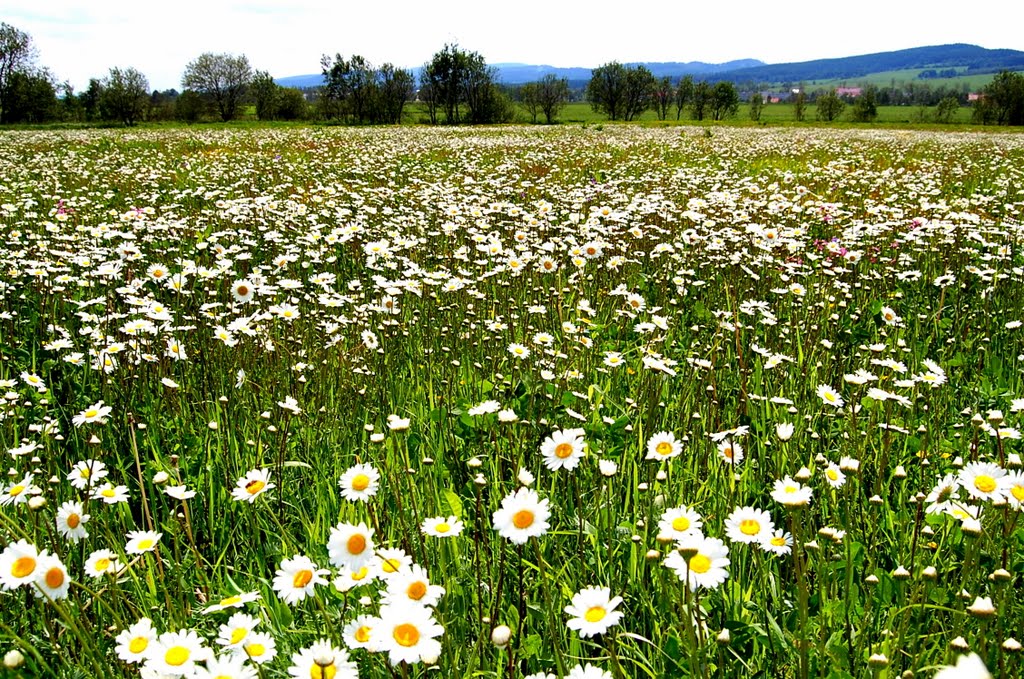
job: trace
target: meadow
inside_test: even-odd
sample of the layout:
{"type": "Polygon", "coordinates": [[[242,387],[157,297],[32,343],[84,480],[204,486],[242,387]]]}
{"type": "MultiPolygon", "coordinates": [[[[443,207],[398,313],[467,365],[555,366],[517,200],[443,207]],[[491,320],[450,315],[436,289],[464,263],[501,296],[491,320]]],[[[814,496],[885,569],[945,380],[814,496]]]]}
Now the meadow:
{"type": "Polygon", "coordinates": [[[0,490],[0,676],[235,679],[384,677],[607,678],[640,677],[968,677],[1024,675],[1019,637],[1024,628],[1021,427],[1024,404],[1024,136],[1010,134],[814,128],[585,126],[469,129],[377,128],[174,129],[11,132],[0,135],[0,445],[8,466],[0,490]]]}

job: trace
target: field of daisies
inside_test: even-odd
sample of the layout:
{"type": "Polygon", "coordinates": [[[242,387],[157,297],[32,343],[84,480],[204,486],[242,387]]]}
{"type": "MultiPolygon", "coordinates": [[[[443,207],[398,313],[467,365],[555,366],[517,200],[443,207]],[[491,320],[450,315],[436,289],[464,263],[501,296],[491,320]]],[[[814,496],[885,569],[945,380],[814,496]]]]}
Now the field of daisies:
{"type": "Polygon", "coordinates": [[[0,138],[0,489],[0,677],[237,679],[387,677],[601,678],[662,677],[1011,677],[1024,675],[1024,540],[1021,430],[1024,426],[1024,135],[801,129],[567,128],[196,130],[5,133],[0,138]]]}

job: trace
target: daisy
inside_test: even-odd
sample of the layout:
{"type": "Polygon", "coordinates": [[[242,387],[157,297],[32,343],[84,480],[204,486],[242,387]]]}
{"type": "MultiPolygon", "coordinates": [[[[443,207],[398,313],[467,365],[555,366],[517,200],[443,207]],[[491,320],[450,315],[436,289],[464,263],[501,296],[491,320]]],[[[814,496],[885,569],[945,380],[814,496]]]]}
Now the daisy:
{"type": "Polygon", "coordinates": [[[318,640],[308,647],[293,654],[291,658],[292,664],[288,671],[289,675],[296,679],[358,679],[357,665],[349,660],[349,655],[347,651],[334,647],[329,640],[318,640]]]}
{"type": "Polygon", "coordinates": [[[740,464],[744,458],[744,453],[741,445],[729,439],[720,442],[717,447],[717,453],[726,464],[735,466],[740,464]]]}
{"type": "Polygon", "coordinates": [[[195,631],[189,629],[176,632],[167,632],[161,635],[153,642],[145,660],[144,669],[163,675],[171,677],[190,677],[196,667],[195,663],[204,661],[212,657],[212,652],[203,645],[203,641],[195,631]]]}
{"type": "Polygon", "coordinates": [[[90,499],[96,499],[101,500],[107,504],[115,504],[128,501],[128,490],[127,486],[120,485],[116,486],[108,482],[102,486],[94,489],[90,495],[90,499]]]}
{"type": "Polygon", "coordinates": [[[821,399],[824,404],[832,406],[836,408],[841,408],[844,404],[842,397],[832,387],[823,384],[818,386],[816,390],[817,396],[821,399]]]}
{"type": "Polygon", "coordinates": [[[530,350],[522,344],[513,343],[508,346],[508,350],[512,355],[514,357],[520,359],[526,359],[530,354],[530,350]]]}
{"type": "Polygon", "coordinates": [[[164,488],[164,492],[170,497],[181,501],[185,501],[196,496],[196,491],[188,489],[186,485],[176,485],[174,486],[168,486],[164,488]]]}
{"type": "Polygon", "coordinates": [[[412,564],[412,559],[404,550],[397,548],[380,549],[376,552],[379,576],[386,580],[390,580],[408,572],[412,564]]]}
{"type": "Polygon", "coordinates": [[[149,618],[143,617],[137,622],[119,633],[115,639],[117,645],[115,650],[118,658],[127,663],[132,664],[142,663],[148,656],[151,644],[155,641],[157,634],[149,618]]]}
{"type": "Polygon", "coordinates": [[[116,553],[107,549],[101,549],[92,552],[86,560],[84,567],[85,573],[94,578],[101,578],[108,574],[116,575],[122,568],[116,553]]]}
{"type": "Polygon", "coordinates": [[[735,509],[725,521],[725,532],[727,537],[734,542],[749,544],[759,543],[770,537],[775,529],[774,524],[769,513],[749,506],[735,509]]]}
{"type": "Polygon", "coordinates": [[[276,572],[273,582],[273,588],[280,598],[289,604],[295,604],[309,596],[313,596],[315,586],[328,582],[322,577],[330,572],[326,569],[319,569],[317,565],[307,557],[302,555],[297,555],[291,558],[283,560],[280,567],[276,572]]]}
{"type": "Polygon", "coordinates": [[[254,287],[248,280],[236,280],[232,285],[231,292],[233,299],[240,304],[246,304],[253,298],[254,292],[254,287]]]}
{"type": "Polygon", "coordinates": [[[659,536],[666,536],[676,541],[681,540],[693,534],[700,534],[702,526],[702,518],[697,512],[681,504],[681,506],[666,510],[659,521],[659,536]]]}
{"type": "Polygon", "coordinates": [[[804,506],[808,504],[812,498],[813,492],[811,488],[804,486],[787,475],[783,480],[776,480],[771,495],[774,500],[786,506],[795,507],[804,506]]]}
{"type": "Polygon", "coordinates": [[[223,610],[241,608],[246,604],[258,600],[261,596],[256,592],[244,592],[239,594],[233,595],[223,598],[216,603],[204,609],[203,613],[207,614],[223,610]]]}
{"type": "Polygon", "coordinates": [[[217,641],[217,643],[228,648],[240,648],[240,645],[246,640],[250,633],[259,623],[259,619],[244,613],[235,613],[229,619],[227,623],[220,626],[217,641]]]}
{"type": "Polygon", "coordinates": [[[791,550],[793,540],[791,534],[781,529],[776,529],[771,535],[766,537],[760,544],[763,550],[779,555],[783,555],[788,554],[791,550]]]}
{"type": "Polygon", "coordinates": [[[507,495],[502,501],[500,509],[493,513],[493,525],[501,536],[506,538],[515,544],[524,544],[532,537],[540,536],[548,530],[550,513],[547,499],[541,500],[536,492],[527,488],[520,488],[514,493],[507,495]]]}
{"type": "Polygon", "coordinates": [[[387,588],[383,595],[382,604],[387,605],[405,606],[416,605],[428,607],[434,607],[446,591],[444,587],[431,584],[426,570],[416,564],[412,564],[406,571],[398,573],[388,581],[387,588]]]}
{"type": "Polygon", "coordinates": [[[456,517],[451,515],[446,517],[435,517],[424,520],[421,525],[421,531],[426,535],[434,537],[454,537],[460,535],[464,528],[464,524],[456,517]]]}
{"type": "Polygon", "coordinates": [[[50,555],[40,555],[34,581],[35,586],[47,597],[52,600],[65,599],[68,595],[70,581],[66,568],[56,556],[50,555]]]}
{"type": "Polygon", "coordinates": [[[162,533],[150,531],[131,531],[126,536],[128,540],[125,548],[126,554],[141,554],[152,551],[156,548],[157,544],[162,537],[162,533]]]}
{"type": "Polygon", "coordinates": [[[967,655],[961,655],[957,660],[955,666],[946,666],[934,675],[933,679],[992,679],[992,675],[988,671],[984,663],[978,655],[973,652],[967,655]]]}
{"type": "Polygon", "coordinates": [[[374,531],[361,522],[357,525],[343,522],[332,528],[327,546],[331,565],[341,569],[356,570],[371,563],[374,553],[373,537],[374,531]]]}
{"type": "Polygon", "coordinates": [[[960,483],[956,476],[952,474],[947,474],[941,479],[926,497],[925,501],[926,505],[926,513],[932,514],[945,512],[954,504],[959,502],[960,498],[959,490],[961,489],[960,483]]]}
{"type": "Polygon", "coordinates": [[[718,586],[729,577],[726,568],[730,563],[728,556],[728,547],[719,539],[695,535],[687,538],[682,547],[693,555],[688,558],[683,557],[679,551],[672,551],[663,563],[674,571],[679,579],[687,581],[691,590],[695,591],[698,587],[711,589],[718,586]]]}
{"type": "Polygon", "coordinates": [[[345,625],[342,633],[343,641],[350,649],[363,648],[373,651],[371,644],[371,638],[373,627],[379,622],[378,618],[368,615],[360,615],[345,625]]]}
{"type": "Polygon", "coordinates": [[[192,679],[258,679],[258,670],[246,665],[247,658],[243,655],[235,654],[224,654],[217,657],[209,657],[205,667],[196,667],[191,675],[192,679]]]}
{"type": "Polygon", "coordinates": [[[577,630],[581,638],[587,638],[605,633],[610,627],[618,624],[624,613],[615,610],[622,602],[622,598],[618,596],[611,598],[609,588],[603,587],[587,587],[574,595],[570,604],[564,608],[564,612],[572,617],[567,623],[568,629],[577,630]]]}
{"type": "Polygon", "coordinates": [[[846,476],[839,465],[833,463],[829,463],[824,472],[824,476],[831,487],[835,488],[839,488],[843,486],[846,480],[846,476]]]}
{"type": "Polygon", "coordinates": [[[87,423],[105,424],[107,416],[112,412],[112,406],[103,406],[103,401],[99,401],[73,417],[73,422],[74,426],[79,427],[87,423]]]}
{"type": "Polygon", "coordinates": [[[553,432],[541,443],[541,453],[544,458],[543,462],[546,468],[553,470],[563,469],[571,470],[577,467],[585,451],[585,444],[583,438],[583,429],[570,429],[553,432]]]}
{"type": "Polygon", "coordinates": [[[613,675],[609,672],[587,663],[586,665],[577,665],[570,670],[565,679],[613,679],[613,675]]]}
{"type": "Polygon", "coordinates": [[[0,506],[12,505],[16,506],[27,502],[30,496],[38,491],[38,488],[33,485],[34,474],[28,473],[20,480],[5,488],[0,493],[0,506]]]}
{"type": "Polygon", "coordinates": [[[34,581],[37,575],[40,559],[46,555],[46,550],[40,553],[34,545],[24,540],[20,540],[14,543],[8,544],[0,556],[0,584],[4,590],[11,590],[34,581]]]}
{"type": "Polygon", "coordinates": [[[1024,472],[1016,471],[1007,474],[999,479],[1002,493],[1012,507],[1019,510],[1024,502],[1024,472]]]}
{"type": "Polygon", "coordinates": [[[79,490],[83,490],[93,486],[108,475],[105,464],[99,461],[93,460],[84,460],[76,463],[66,477],[73,487],[79,490]]]}
{"type": "Polygon", "coordinates": [[[442,635],[444,631],[434,618],[430,609],[416,606],[401,606],[383,606],[380,611],[380,620],[371,631],[371,643],[376,650],[387,653],[392,666],[404,661],[411,664],[419,662],[425,657],[438,657],[442,648],[436,638],[442,635]]]}
{"type": "Polygon", "coordinates": [[[378,578],[379,574],[376,568],[372,568],[369,566],[363,566],[356,570],[343,569],[332,583],[336,590],[340,592],[347,592],[357,587],[371,583],[378,578]]]}
{"type": "Polygon", "coordinates": [[[277,655],[276,642],[272,636],[264,632],[252,632],[234,649],[238,654],[246,656],[250,661],[259,665],[263,664],[272,660],[277,655]]]}
{"type": "Polygon", "coordinates": [[[650,460],[663,460],[676,457],[681,453],[682,447],[675,437],[673,433],[663,431],[655,434],[648,440],[647,447],[647,454],[645,459],[650,460]]]}
{"type": "Polygon", "coordinates": [[[958,476],[959,482],[972,498],[989,501],[1002,496],[1002,488],[999,480],[1006,475],[1006,471],[994,464],[982,462],[973,462],[967,464],[960,472],[958,476]]]}
{"type": "Polygon", "coordinates": [[[276,487],[276,485],[269,482],[269,477],[272,472],[268,469],[254,469],[247,472],[243,478],[237,480],[236,486],[232,491],[232,497],[237,501],[245,501],[252,503],[263,493],[276,487]]]}
{"type": "Polygon", "coordinates": [[[372,496],[376,494],[379,487],[380,474],[373,466],[366,464],[357,464],[345,471],[339,479],[339,485],[341,489],[341,495],[345,500],[367,502],[372,496]]]}

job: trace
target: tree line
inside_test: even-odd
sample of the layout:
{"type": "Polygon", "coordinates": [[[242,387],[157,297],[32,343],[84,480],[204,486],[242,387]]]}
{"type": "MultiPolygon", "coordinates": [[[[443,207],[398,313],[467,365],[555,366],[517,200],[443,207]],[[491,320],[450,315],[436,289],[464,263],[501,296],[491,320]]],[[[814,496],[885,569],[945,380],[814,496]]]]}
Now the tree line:
{"type": "MultiPolygon", "coordinates": [[[[533,122],[555,123],[568,101],[581,97],[611,121],[632,121],[651,109],[659,119],[723,120],[738,115],[741,99],[747,101],[750,118],[758,121],[768,99],[750,82],[738,88],[730,81],[695,80],[692,76],[656,78],[647,67],[610,62],[593,69],[586,87],[574,92],[566,79],[552,75],[514,88],[499,83],[497,71],[479,54],[448,43],[423,64],[418,75],[389,63],[376,66],[361,55],[321,57],[322,86],[303,90],[278,85],[267,71],[254,70],[246,55],[204,53],[186,65],[181,81],[182,90],[151,91],[146,76],[133,67],[114,67],[104,76],[91,79],[84,91],[77,93],[69,83],[59,83],[51,71],[37,64],[38,54],[29,35],[6,23],[0,23],[0,124],[57,122],[112,122],[130,126],[142,121],[178,120],[190,123],[206,120],[229,121],[252,113],[260,120],[301,120],[311,118],[348,124],[398,124],[410,115],[409,102],[416,102],[420,122],[438,125],[503,123],[515,120],[520,110],[533,122]]],[[[848,107],[851,121],[870,122],[876,118],[878,105],[911,104],[934,108],[933,120],[948,123],[966,99],[967,92],[915,83],[887,87],[866,87],[855,97],[841,97],[836,89],[809,93],[802,85],[783,94],[798,120],[804,120],[812,103],[818,120],[837,121],[848,107]]],[[[974,103],[974,121],[983,124],[1024,125],[1024,75],[1004,71],[993,78],[974,103]]]]}

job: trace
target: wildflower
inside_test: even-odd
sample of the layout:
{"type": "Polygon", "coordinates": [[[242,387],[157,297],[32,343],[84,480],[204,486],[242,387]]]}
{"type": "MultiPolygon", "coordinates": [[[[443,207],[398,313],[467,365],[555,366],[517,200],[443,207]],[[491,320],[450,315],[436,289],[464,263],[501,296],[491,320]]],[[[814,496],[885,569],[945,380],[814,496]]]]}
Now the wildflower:
{"type": "Polygon", "coordinates": [[[700,514],[684,505],[669,509],[664,512],[658,524],[659,536],[667,536],[674,540],[679,541],[694,534],[699,534],[702,527],[702,519],[700,514]]]}
{"type": "Polygon", "coordinates": [[[838,464],[830,463],[826,468],[824,472],[825,477],[830,486],[834,488],[840,488],[845,484],[846,476],[838,464]]]}
{"type": "Polygon", "coordinates": [[[12,590],[18,587],[32,582],[36,577],[40,559],[46,556],[46,550],[40,553],[34,545],[23,539],[8,545],[0,555],[0,584],[3,590],[12,590]]]}
{"type": "Polygon", "coordinates": [[[244,477],[238,480],[234,489],[232,489],[232,497],[237,501],[246,501],[250,503],[255,502],[255,499],[265,492],[275,488],[275,484],[269,482],[269,478],[271,471],[268,469],[254,469],[247,472],[244,477]]]}
{"type": "Polygon", "coordinates": [[[824,404],[832,406],[836,408],[841,408],[844,404],[844,402],[840,395],[834,389],[827,385],[818,385],[816,392],[817,396],[821,399],[824,404]]]}
{"type": "Polygon", "coordinates": [[[694,534],[684,540],[683,547],[691,556],[685,557],[678,551],[672,551],[663,563],[674,571],[679,579],[687,582],[691,590],[695,591],[698,588],[714,588],[723,583],[728,577],[727,567],[730,563],[728,556],[728,548],[720,539],[694,534]]]}
{"type": "Polygon", "coordinates": [[[328,582],[322,577],[329,572],[325,569],[319,569],[317,565],[307,557],[302,555],[297,555],[291,558],[284,559],[273,580],[273,588],[280,598],[289,604],[294,604],[314,594],[314,587],[328,582]]]}
{"type": "Polygon", "coordinates": [[[259,619],[244,613],[236,613],[231,616],[226,624],[222,624],[219,629],[217,643],[228,648],[240,648],[240,645],[245,641],[249,634],[259,623],[259,619]]]}
{"type": "Polygon", "coordinates": [[[613,679],[613,675],[609,672],[587,663],[586,665],[577,665],[570,669],[569,673],[566,675],[566,679],[613,679]]]}
{"type": "Polygon", "coordinates": [[[1024,474],[1020,471],[1015,471],[1002,476],[999,480],[1001,490],[1003,495],[1012,507],[1019,510],[1024,502],[1024,474]]]}
{"type": "Polygon", "coordinates": [[[512,355],[514,357],[520,359],[526,359],[530,354],[530,350],[522,344],[513,343],[508,346],[508,350],[512,355]]]}
{"type": "Polygon", "coordinates": [[[521,488],[514,493],[507,495],[502,501],[500,509],[494,512],[493,517],[494,526],[501,536],[506,538],[515,544],[524,544],[532,537],[540,536],[548,530],[550,513],[547,499],[541,500],[536,492],[527,488],[521,488]]]}
{"type": "Polygon", "coordinates": [[[795,429],[793,423],[784,422],[776,424],[776,434],[781,441],[789,441],[793,434],[795,429]]]}
{"type": "Polygon", "coordinates": [[[790,553],[793,542],[793,539],[791,534],[781,529],[776,529],[771,535],[766,537],[761,543],[762,549],[780,556],[790,553]]]}
{"type": "Polygon", "coordinates": [[[610,627],[618,624],[624,613],[615,610],[622,602],[622,598],[618,596],[610,598],[610,588],[600,587],[587,587],[573,595],[571,604],[564,608],[564,612],[572,617],[567,623],[568,629],[577,630],[581,638],[586,638],[605,633],[610,627]]]}
{"type": "Polygon", "coordinates": [[[735,466],[740,464],[744,458],[744,453],[741,445],[730,440],[722,440],[717,447],[717,452],[720,458],[727,464],[735,466]]]}
{"type": "Polygon", "coordinates": [[[392,414],[388,416],[387,421],[389,429],[393,431],[404,431],[409,429],[411,422],[410,418],[402,418],[397,415],[392,414]]]}
{"type": "Polygon", "coordinates": [[[162,533],[150,531],[131,531],[126,536],[128,541],[125,548],[126,554],[141,554],[152,551],[156,548],[157,544],[162,537],[162,533]]]}
{"type": "Polygon", "coordinates": [[[196,491],[188,489],[186,485],[176,485],[174,486],[168,486],[164,488],[164,492],[171,498],[181,501],[185,501],[196,496],[196,491]]]}
{"type": "Polygon", "coordinates": [[[197,662],[202,662],[212,657],[212,652],[204,646],[202,640],[194,630],[183,630],[176,632],[169,632],[162,634],[155,640],[145,658],[144,669],[162,675],[173,677],[191,677],[197,662]]]}
{"type": "Polygon", "coordinates": [[[67,598],[70,586],[70,581],[65,565],[54,555],[40,555],[34,581],[35,587],[51,600],[57,600],[67,598]]]}
{"type": "Polygon", "coordinates": [[[773,490],[771,494],[773,499],[786,506],[793,507],[805,506],[810,502],[813,492],[810,488],[804,486],[787,475],[784,479],[775,481],[773,490]]]}
{"type": "Polygon", "coordinates": [[[113,551],[106,549],[100,549],[92,552],[88,557],[84,565],[85,573],[91,577],[97,579],[109,574],[115,575],[120,572],[122,566],[117,556],[113,551]]]}
{"type": "Polygon", "coordinates": [[[374,650],[371,644],[371,639],[373,627],[379,622],[378,618],[368,615],[360,615],[353,620],[346,624],[342,632],[342,637],[345,644],[351,649],[362,648],[374,650]]]}
{"type": "Polygon", "coordinates": [[[501,409],[501,405],[498,401],[492,400],[486,400],[481,403],[472,407],[468,411],[469,416],[477,416],[499,412],[501,409]]]}
{"type": "Polygon", "coordinates": [[[967,610],[973,616],[981,618],[989,618],[995,616],[996,610],[990,597],[982,597],[978,596],[967,610]]]}
{"type": "Polygon", "coordinates": [[[771,517],[768,512],[750,507],[736,508],[725,521],[725,531],[728,538],[735,542],[750,544],[762,542],[770,537],[775,528],[771,517]]]}
{"type": "Polygon", "coordinates": [[[407,572],[412,564],[412,558],[408,556],[404,550],[397,548],[389,548],[377,550],[376,555],[379,560],[379,570],[380,576],[386,580],[389,580],[407,572]]]}
{"type": "Polygon", "coordinates": [[[404,606],[383,606],[380,611],[379,623],[374,626],[371,632],[371,643],[378,652],[386,652],[392,665],[405,662],[410,664],[420,662],[426,657],[437,657],[441,650],[440,642],[435,639],[445,632],[434,618],[430,609],[416,606],[404,606]]]}
{"type": "Polygon", "coordinates": [[[575,469],[584,453],[585,445],[583,438],[583,431],[579,429],[571,429],[553,432],[541,443],[541,453],[544,458],[544,466],[551,470],[565,469],[570,470],[575,469]]]}
{"type": "Polygon", "coordinates": [[[119,659],[130,664],[142,663],[149,656],[150,646],[157,638],[157,634],[149,617],[144,617],[135,623],[119,633],[115,639],[116,646],[115,651],[119,659]]]}
{"type": "Polygon", "coordinates": [[[332,528],[327,546],[331,565],[350,570],[357,570],[371,562],[374,555],[373,535],[374,531],[361,522],[357,525],[343,522],[332,528]]]}
{"type": "Polygon", "coordinates": [[[366,464],[357,464],[345,471],[339,479],[339,485],[341,489],[341,495],[345,500],[367,502],[372,496],[376,494],[379,486],[380,474],[373,466],[366,464]]]}
{"type": "Polygon", "coordinates": [[[648,440],[647,447],[647,454],[645,459],[650,460],[662,460],[676,457],[681,453],[682,447],[675,437],[673,433],[663,431],[655,434],[648,440]]]}
{"type": "Polygon", "coordinates": [[[336,590],[340,592],[347,592],[359,586],[366,585],[371,583],[378,578],[379,572],[369,566],[363,566],[358,569],[353,570],[343,569],[332,583],[336,590]]]}
{"type": "Polygon", "coordinates": [[[216,657],[211,656],[207,660],[206,667],[196,667],[192,675],[192,679],[258,679],[258,670],[246,665],[247,658],[243,655],[229,653],[216,657]]]}
{"type": "Polygon", "coordinates": [[[58,508],[56,518],[56,527],[59,533],[75,543],[89,535],[84,526],[91,519],[90,515],[84,513],[83,507],[80,502],[66,501],[58,508]]]}
{"type": "Polygon", "coordinates": [[[957,660],[955,666],[947,666],[934,675],[933,679],[992,679],[992,675],[988,671],[980,657],[974,652],[967,655],[961,655],[957,660]]]}
{"type": "Polygon", "coordinates": [[[421,526],[421,531],[426,535],[434,537],[454,537],[458,535],[463,531],[464,525],[456,516],[449,516],[447,517],[438,517],[425,519],[421,526]]]}
{"type": "Polygon", "coordinates": [[[407,571],[402,572],[390,579],[382,598],[382,604],[387,605],[404,606],[415,605],[433,607],[445,593],[445,587],[431,584],[426,571],[420,565],[412,564],[407,571]]]}
{"type": "Polygon", "coordinates": [[[16,481],[6,488],[0,485],[3,490],[0,493],[0,506],[12,505],[16,506],[27,502],[30,496],[39,490],[33,483],[34,475],[28,472],[20,481],[16,481]]]}
{"type": "Polygon", "coordinates": [[[90,496],[91,499],[96,499],[101,500],[107,504],[114,504],[128,501],[128,490],[127,486],[120,485],[116,486],[110,483],[106,484],[93,490],[90,496]]]}
{"type": "Polygon", "coordinates": [[[259,665],[269,662],[277,655],[275,638],[264,632],[252,632],[245,640],[241,642],[237,650],[240,654],[244,654],[250,661],[259,665]]]}
{"type": "Polygon", "coordinates": [[[1005,470],[994,464],[982,462],[970,462],[959,472],[958,481],[971,497],[980,500],[992,500],[1002,496],[1002,488],[999,480],[1006,474],[1005,470]]]}
{"type": "Polygon", "coordinates": [[[73,424],[77,427],[87,423],[105,424],[107,418],[112,411],[112,407],[103,405],[103,401],[99,401],[72,418],[73,424]]]}
{"type": "Polygon", "coordinates": [[[205,608],[203,612],[205,614],[213,613],[218,611],[243,607],[246,604],[257,600],[261,597],[258,592],[245,592],[238,594],[229,596],[221,599],[216,603],[205,608]]]}

